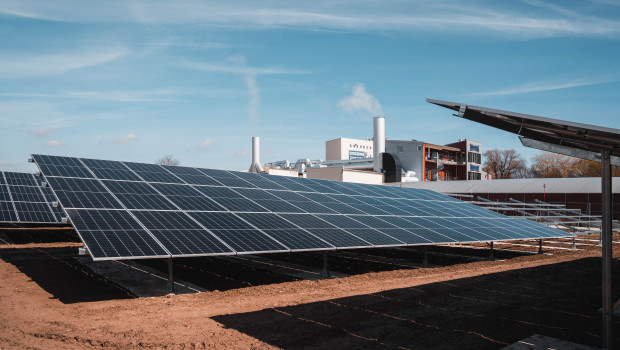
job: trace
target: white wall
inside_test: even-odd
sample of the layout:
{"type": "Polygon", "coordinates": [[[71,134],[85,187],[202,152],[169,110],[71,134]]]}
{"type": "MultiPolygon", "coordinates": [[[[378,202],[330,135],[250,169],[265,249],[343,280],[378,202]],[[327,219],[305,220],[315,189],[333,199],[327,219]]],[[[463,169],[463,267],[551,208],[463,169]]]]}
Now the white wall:
{"type": "Polygon", "coordinates": [[[363,171],[349,170],[343,167],[325,167],[323,168],[306,168],[306,174],[308,178],[321,179],[325,180],[338,181],[372,184],[383,184],[383,175],[379,173],[369,172],[363,171]]]}
{"type": "Polygon", "coordinates": [[[326,160],[335,160],[350,159],[350,155],[349,151],[363,152],[359,155],[365,158],[373,158],[373,141],[371,140],[354,139],[344,138],[339,138],[332,140],[326,141],[326,160]]]}

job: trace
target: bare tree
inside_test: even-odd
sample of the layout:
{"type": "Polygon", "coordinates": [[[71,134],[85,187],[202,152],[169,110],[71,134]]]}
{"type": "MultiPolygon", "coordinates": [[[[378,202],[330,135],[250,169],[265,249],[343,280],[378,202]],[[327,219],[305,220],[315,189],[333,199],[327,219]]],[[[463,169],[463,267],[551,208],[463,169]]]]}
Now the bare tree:
{"type": "Polygon", "coordinates": [[[512,149],[506,150],[492,149],[485,152],[485,161],[483,170],[490,174],[493,178],[502,179],[526,177],[528,173],[526,162],[516,150],[512,149]]]}
{"type": "Polygon", "coordinates": [[[574,158],[558,154],[544,152],[537,155],[532,158],[531,170],[535,177],[542,178],[560,178],[573,177],[572,161],[574,158]]]}
{"type": "MultiPolygon", "coordinates": [[[[544,152],[533,157],[532,162],[531,171],[534,177],[545,178],[587,177],[601,177],[601,166],[600,162],[587,160],[551,153],[544,152]]],[[[612,176],[617,176],[620,174],[616,168],[612,168],[612,176]]]]}
{"type": "Polygon", "coordinates": [[[169,165],[176,166],[180,165],[180,161],[172,156],[173,155],[165,155],[156,161],[156,164],[163,165],[169,165]]]}

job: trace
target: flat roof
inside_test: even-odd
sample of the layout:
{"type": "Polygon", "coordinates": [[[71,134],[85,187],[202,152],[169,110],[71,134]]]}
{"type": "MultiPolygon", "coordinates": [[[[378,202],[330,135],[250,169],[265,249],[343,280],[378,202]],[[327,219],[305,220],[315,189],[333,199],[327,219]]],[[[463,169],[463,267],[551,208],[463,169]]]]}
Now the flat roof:
{"type": "MultiPolygon", "coordinates": [[[[471,180],[435,181],[396,183],[389,185],[404,187],[427,189],[442,193],[542,193],[546,191],[546,193],[601,193],[601,177],[590,177],[588,178],[540,178],[518,179],[471,180]]],[[[612,183],[612,193],[620,193],[620,177],[614,177],[612,183]]]]}

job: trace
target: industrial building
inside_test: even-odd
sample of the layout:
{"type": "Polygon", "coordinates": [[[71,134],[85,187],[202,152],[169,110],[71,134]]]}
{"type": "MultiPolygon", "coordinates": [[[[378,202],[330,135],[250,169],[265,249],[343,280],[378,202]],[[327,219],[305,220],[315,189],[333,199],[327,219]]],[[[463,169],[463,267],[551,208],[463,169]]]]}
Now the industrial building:
{"type": "MultiPolygon", "coordinates": [[[[385,182],[402,182],[472,180],[489,179],[482,169],[481,143],[467,139],[446,145],[441,145],[415,140],[390,140],[385,138],[385,118],[378,117],[374,119],[373,137],[363,139],[341,138],[325,141],[325,160],[298,159],[295,163],[284,160],[265,164],[265,171],[272,174],[300,176],[322,179],[377,184],[385,182]],[[389,171],[382,163],[383,154],[389,154],[390,159],[397,163],[398,170],[389,171]],[[391,178],[383,178],[389,172],[399,172],[398,176],[391,178]]],[[[253,160],[252,171],[256,171],[260,165],[253,160]]]]}

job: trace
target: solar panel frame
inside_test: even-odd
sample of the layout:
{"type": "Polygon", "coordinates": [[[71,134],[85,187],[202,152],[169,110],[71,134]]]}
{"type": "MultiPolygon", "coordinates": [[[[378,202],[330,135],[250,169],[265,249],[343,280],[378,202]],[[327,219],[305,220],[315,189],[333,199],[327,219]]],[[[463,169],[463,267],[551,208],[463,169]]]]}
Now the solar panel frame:
{"type": "Polygon", "coordinates": [[[0,201],[3,202],[2,207],[2,214],[0,218],[0,222],[7,223],[49,224],[56,224],[61,223],[61,219],[55,213],[50,204],[51,201],[47,199],[42,190],[41,182],[39,182],[34,174],[28,173],[9,172],[1,171],[0,176],[1,181],[0,188],[0,201]],[[12,207],[12,214],[10,209],[12,207]]]}
{"type": "MultiPolygon", "coordinates": [[[[75,178],[95,180],[122,206],[115,211],[126,212],[141,227],[127,229],[135,234],[140,233],[163,249],[169,257],[210,255],[225,255],[221,252],[193,250],[189,255],[180,255],[188,249],[173,250],[174,245],[181,247],[182,240],[200,242],[201,238],[186,236],[200,232],[229,248],[226,254],[251,254],[311,250],[348,249],[387,246],[419,245],[457,242],[472,242],[520,239],[545,236],[561,232],[491,215],[476,207],[430,191],[371,185],[333,182],[322,180],[279,177],[212,169],[167,166],[139,163],[90,160],[86,161],[75,158],[32,155],[52,170],[39,168],[46,177],[75,178]],[[153,226],[151,221],[143,221],[148,212],[158,216],[182,215],[193,224],[189,226],[176,222],[167,222],[167,228],[153,226]],[[165,199],[166,206],[154,207],[132,202],[136,197],[125,197],[122,192],[131,192],[132,196],[153,196],[165,199]],[[118,169],[122,175],[118,175],[100,169],[118,169]],[[127,181],[119,177],[133,178],[133,173],[141,180],[127,181]],[[186,197],[194,198],[196,205],[190,205],[186,197]],[[213,203],[220,206],[213,208],[203,203],[213,203]],[[175,244],[168,242],[170,238],[179,239],[175,244]],[[511,229],[516,232],[509,236],[505,233],[511,229]],[[106,179],[100,177],[117,177],[116,179],[106,179]]],[[[72,212],[88,208],[64,208],[72,212]]],[[[104,235],[106,230],[95,230],[98,235],[104,235]]],[[[571,236],[562,232],[561,237],[571,236]]]]}

